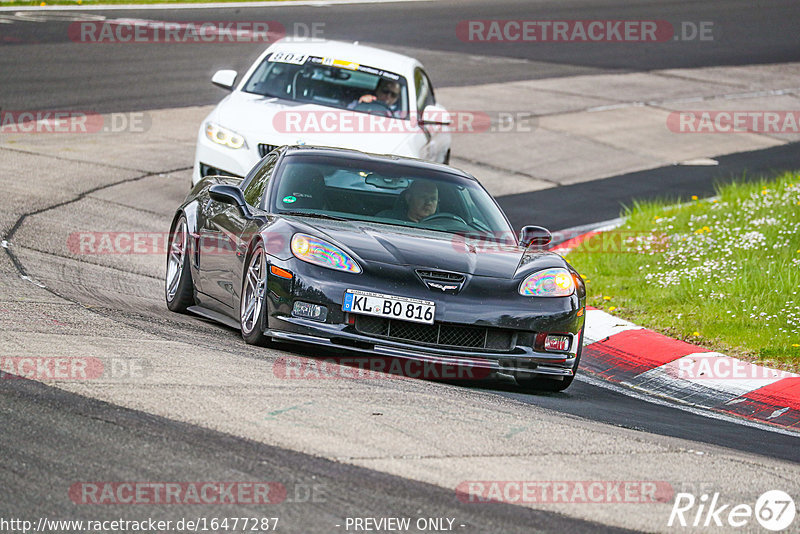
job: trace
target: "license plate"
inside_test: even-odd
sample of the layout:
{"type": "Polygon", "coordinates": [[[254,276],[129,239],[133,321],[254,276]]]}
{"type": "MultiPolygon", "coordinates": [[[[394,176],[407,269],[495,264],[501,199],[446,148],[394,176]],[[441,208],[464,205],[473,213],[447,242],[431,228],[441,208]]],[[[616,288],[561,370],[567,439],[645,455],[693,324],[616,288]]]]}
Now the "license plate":
{"type": "Polygon", "coordinates": [[[405,297],[381,294],[372,292],[347,289],[344,296],[343,311],[422,323],[432,324],[434,320],[435,308],[435,302],[405,297]]]}

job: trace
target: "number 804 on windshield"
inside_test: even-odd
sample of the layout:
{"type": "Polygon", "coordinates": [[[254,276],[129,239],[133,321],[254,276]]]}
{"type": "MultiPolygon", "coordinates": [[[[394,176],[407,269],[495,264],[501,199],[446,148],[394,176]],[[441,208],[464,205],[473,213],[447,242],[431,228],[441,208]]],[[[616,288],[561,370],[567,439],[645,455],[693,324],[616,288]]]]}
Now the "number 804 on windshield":
{"type": "Polygon", "coordinates": [[[388,295],[364,291],[347,289],[345,293],[342,309],[347,312],[377,316],[429,324],[433,323],[435,311],[435,305],[434,301],[429,301],[405,297],[388,295]]]}

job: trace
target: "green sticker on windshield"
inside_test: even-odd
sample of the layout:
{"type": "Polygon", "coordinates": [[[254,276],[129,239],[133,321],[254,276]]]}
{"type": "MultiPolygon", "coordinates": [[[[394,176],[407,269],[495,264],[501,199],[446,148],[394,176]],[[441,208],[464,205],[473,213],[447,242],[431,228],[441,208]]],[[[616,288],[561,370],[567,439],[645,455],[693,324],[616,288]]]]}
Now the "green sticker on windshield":
{"type": "Polygon", "coordinates": [[[290,196],[292,195],[288,196],[287,196],[282,199],[283,202],[289,204],[293,203],[298,199],[294,196],[290,196]]]}

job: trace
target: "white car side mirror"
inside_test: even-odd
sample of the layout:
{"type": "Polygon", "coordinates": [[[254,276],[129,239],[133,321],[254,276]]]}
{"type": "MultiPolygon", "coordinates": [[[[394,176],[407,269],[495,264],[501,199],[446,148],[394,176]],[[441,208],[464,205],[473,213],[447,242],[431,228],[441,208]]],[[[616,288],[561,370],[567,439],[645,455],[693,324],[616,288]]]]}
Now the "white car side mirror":
{"type": "Polygon", "coordinates": [[[424,108],[418,124],[423,125],[447,126],[451,124],[451,119],[450,115],[444,107],[436,105],[429,105],[424,108]]]}
{"type": "Polygon", "coordinates": [[[232,90],[234,84],[238,75],[238,73],[234,70],[218,70],[213,76],[211,81],[215,85],[224,89],[232,90]]]}

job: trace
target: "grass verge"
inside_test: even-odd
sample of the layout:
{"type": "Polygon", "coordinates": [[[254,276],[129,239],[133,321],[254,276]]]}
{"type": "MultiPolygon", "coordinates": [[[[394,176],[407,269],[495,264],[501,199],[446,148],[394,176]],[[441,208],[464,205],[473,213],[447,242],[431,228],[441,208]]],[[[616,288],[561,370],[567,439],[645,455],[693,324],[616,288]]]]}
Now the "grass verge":
{"type": "Polygon", "coordinates": [[[676,205],[666,201],[637,203],[623,213],[626,222],[620,229],[596,235],[568,254],[567,258],[585,278],[590,296],[586,303],[652,329],[730,355],[768,366],[800,372],[800,200],[800,173],[788,173],[776,179],[735,183],[718,188],[718,198],[700,200],[695,197],[688,204],[676,205]]]}

